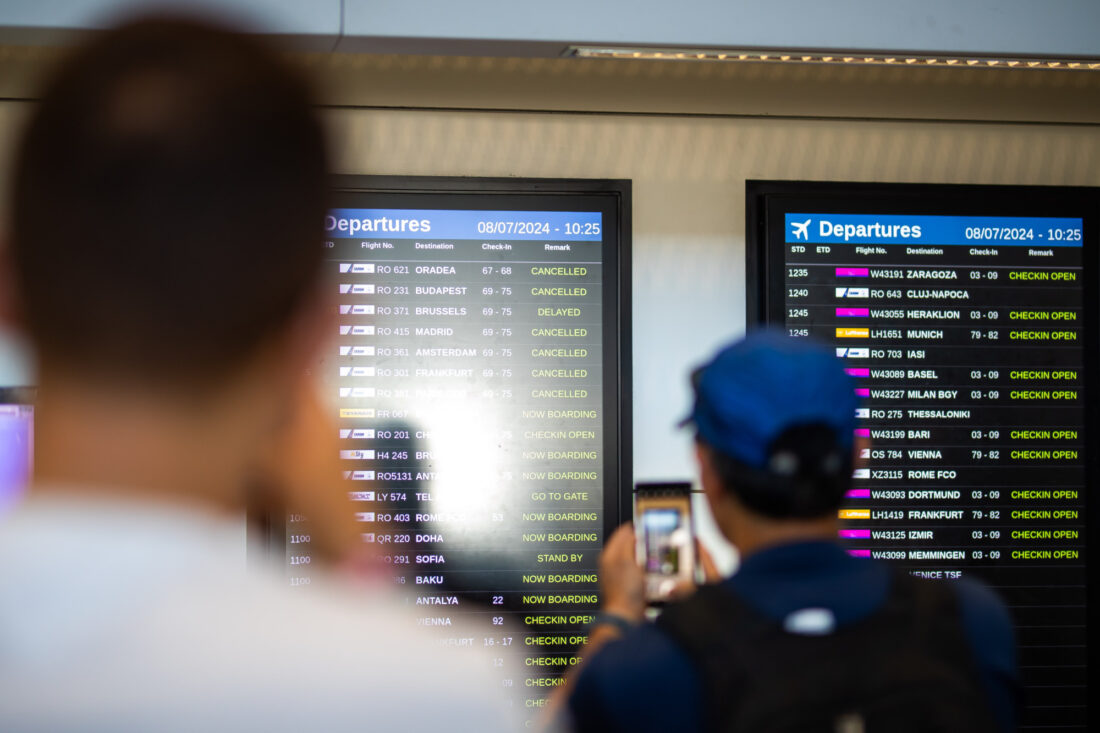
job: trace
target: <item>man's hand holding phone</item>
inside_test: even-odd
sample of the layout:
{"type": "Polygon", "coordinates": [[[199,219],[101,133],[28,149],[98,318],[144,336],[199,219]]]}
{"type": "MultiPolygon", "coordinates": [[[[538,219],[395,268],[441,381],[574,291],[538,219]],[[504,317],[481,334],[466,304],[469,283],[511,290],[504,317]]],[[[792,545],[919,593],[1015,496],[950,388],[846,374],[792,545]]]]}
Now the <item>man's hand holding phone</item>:
{"type": "Polygon", "coordinates": [[[635,538],[633,526],[629,523],[619,526],[608,540],[599,558],[598,565],[601,589],[603,597],[602,611],[634,623],[643,621],[646,604],[644,573],[635,556],[635,538]]]}
{"type": "MultiPolygon", "coordinates": [[[[610,537],[599,559],[600,584],[603,596],[602,611],[632,622],[640,622],[644,617],[648,600],[645,595],[646,583],[645,570],[638,561],[636,551],[637,542],[633,525],[629,524],[620,525],[610,537]]],[[[695,555],[706,583],[717,582],[720,578],[719,572],[710,554],[696,538],[694,544],[695,555]]],[[[668,595],[669,599],[681,598],[694,592],[696,586],[693,579],[676,583],[668,595]]]]}
{"type": "MultiPolygon", "coordinates": [[[[646,590],[646,574],[637,557],[637,542],[633,525],[628,523],[618,527],[608,539],[598,560],[602,605],[596,621],[590,629],[587,643],[579,653],[582,660],[586,660],[605,644],[618,639],[630,626],[644,622],[647,607],[646,590]]],[[[544,731],[557,727],[558,717],[565,707],[584,661],[566,673],[565,684],[554,689],[540,718],[539,727],[544,731]]],[[[707,583],[719,580],[718,572],[708,552],[695,540],[695,553],[707,583]]],[[[673,598],[690,594],[696,588],[693,581],[675,586],[671,594],[673,598]]]]}

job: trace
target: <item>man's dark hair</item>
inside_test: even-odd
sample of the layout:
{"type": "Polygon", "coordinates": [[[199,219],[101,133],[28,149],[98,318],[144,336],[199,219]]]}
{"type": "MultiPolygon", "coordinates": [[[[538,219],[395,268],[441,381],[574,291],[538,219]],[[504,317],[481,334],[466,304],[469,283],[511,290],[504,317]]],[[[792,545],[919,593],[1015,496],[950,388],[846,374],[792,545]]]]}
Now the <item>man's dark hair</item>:
{"type": "Polygon", "coordinates": [[[777,519],[792,518],[806,519],[826,516],[840,506],[851,483],[853,457],[850,450],[839,447],[835,430],[823,424],[794,425],[780,434],[769,447],[767,466],[759,468],[750,466],[710,446],[711,463],[723,487],[732,493],[749,509],[764,516],[777,519]]]}
{"type": "Polygon", "coordinates": [[[91,377],[164,386],[217,382],[287,323],[312,288],[319,270],[327,192],[325,143],[306,83],[259,40],[192,19],[154,18],[133,22],[98,36],[68,57],[44,91],[17,154],[12,189],[11,246],[22,316],[42,363],[91,377]]]}

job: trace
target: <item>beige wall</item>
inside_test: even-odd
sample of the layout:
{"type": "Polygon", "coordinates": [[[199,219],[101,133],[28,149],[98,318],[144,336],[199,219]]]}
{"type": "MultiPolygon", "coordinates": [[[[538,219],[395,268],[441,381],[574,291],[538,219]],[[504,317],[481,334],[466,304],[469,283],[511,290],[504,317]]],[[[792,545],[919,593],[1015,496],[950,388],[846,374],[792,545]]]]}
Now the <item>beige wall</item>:
{"type": "Polygon", "coordinates": [[[1100,127],[1079,126],[716,117],[339,109],[327,113],[338,148],[336,159],[339,172],[440,175],[624,178],[633,180],[633,321],[635,476],[639,479],[688,477],[692,474],[688,438],[672,428],[689,404],[685,373],[718,344],[744,329],[744,182],[748,179],[781,179],[1059,185],[1100,185],[1100,127]]]}
{"type": "Polygon", "coordinates": [[[687,445],[670,428],[687,404],[684,373],[718,343],[744,327],[744,181],[761,178],[822,180],[1069,185],[1100,185],[1100,131],[1094,126],[1078,126],[654,116],[399,110],[338,109],[327,112],[338,147],[336,159],[340,172],[439,175],[629,178],[634,185],[633,246],[635,416],[635,468],[639,478],[688,476],[687,445]]]}
{"type": "MultiPolygon", "coordinates": [[[[633,180],[633,278],[634,316],[635,474],[640,480],[691,476],[688,441],[671,427],[687,407],[686,371],[718,344],[744,329],[744,182],[748,179],[783,179],[1100,186],[1100,124],[967,122],[983,116],[956,104],[952,121],[895,118],[900,98],[915,111],[944,104],[937,91],[959,97],[960,90],[942,82],[918,84],[909,97],[894,87],[890,106],[878,118],[852,119],[814,115],[812,106],[782,119],[752,114],[690,116],[667,114],[669,97],[680,83],[675,75],[656,85],[650,108],[666,110],[660,114],[439,109],[429,83],[417,95],[402,91],[401,108],[358,107],[352,100],[384,102],[360,91],[353,82],[321,69],[330,83],[325,114],[336,144],[335,164],[339,172],[380,174],[624,178],[633,180]]],[[[1081,94],[1094,95],[1096,85],[1061,76],[1033,77],[1019,76],[1017,103],[1005,76],[994,80],[1004,88],[997,105],[1017,111],[1003,119],[1044,118],[1034,107],[1037,91],[1057,110],[1059,98],[1079,105],[1081,94]]],[[[29,105],[21,101],[0,103],[0,193],[4,192],[12,138],[29,105]]],[[[531,72],[502,61],[491,67],[495,86],[502,74],[513,68],[512,82],[531,72]]],[[[569,108],[568,85],[556,87],[545,108],[569,108]]],[[[484,99],[499,87],[471,85],[473,98],[484,99]]],[[[837,94],[858,93],[836,75],[837,94]]],[[[375,66],[365,84],[385,75],[385,68],[375,66]]],[[[875,105],[868,101],[862,112],[874,115],[875,105]]],[[[632,106],[645,106],[635,89],[632,106]]],[[[828,88],[818,90],[818,98],[831,98],[828,88]]],[[[619,80],[637,76],[616,70],[619,80]]],[[[0,343],[0,371],[3,367],[5,347],[0,343]]],[[[422,81],[431,69],[410,77],[422,81]]],[[[605,74],[600,83],[619,83],[605,74]]]]}

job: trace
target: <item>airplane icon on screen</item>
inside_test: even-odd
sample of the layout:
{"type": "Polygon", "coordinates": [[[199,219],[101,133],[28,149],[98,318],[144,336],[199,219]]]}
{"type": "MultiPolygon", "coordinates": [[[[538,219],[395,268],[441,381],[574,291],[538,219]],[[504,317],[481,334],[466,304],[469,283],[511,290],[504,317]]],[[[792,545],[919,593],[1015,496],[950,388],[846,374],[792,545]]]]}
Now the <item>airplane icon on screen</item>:
{"type": "Polygon", "coordinates": [[[811,218],[801,223],[792,222],[793,231],[793,235],[796,240],[800,238],[808,240],[808,227],[812,220],[811,218]]]}

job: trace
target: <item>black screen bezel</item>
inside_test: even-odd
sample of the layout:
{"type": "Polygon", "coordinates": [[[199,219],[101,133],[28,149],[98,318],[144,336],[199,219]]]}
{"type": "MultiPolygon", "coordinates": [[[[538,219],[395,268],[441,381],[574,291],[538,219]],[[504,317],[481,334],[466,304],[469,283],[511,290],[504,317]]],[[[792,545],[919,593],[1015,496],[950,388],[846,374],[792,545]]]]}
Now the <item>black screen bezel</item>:
{"type": "Polygon", "coordinates": [[[37,395],[37,388],[33,386],[0,386],[0,403],[7,404],[33,405],[37,395]]]}

